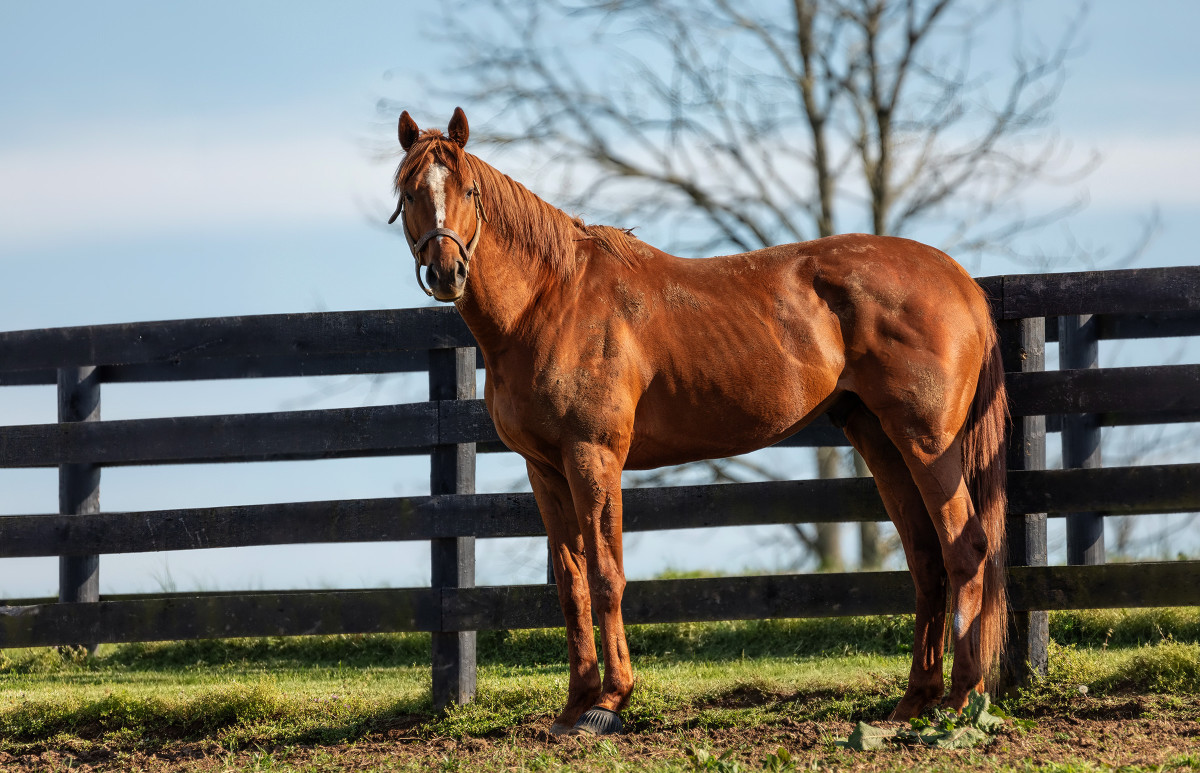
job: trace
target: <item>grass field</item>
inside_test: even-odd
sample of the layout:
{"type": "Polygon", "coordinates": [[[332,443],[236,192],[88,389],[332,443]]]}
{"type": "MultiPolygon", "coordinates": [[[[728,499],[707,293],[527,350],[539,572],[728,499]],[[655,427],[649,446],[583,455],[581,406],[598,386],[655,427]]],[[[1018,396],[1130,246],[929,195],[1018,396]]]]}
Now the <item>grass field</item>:
{"type": "Polygon", "coordinates": [[[892,617],[631,627],[629,639],[639,682],[625,717],[627,734],[614,739],[558,740],[545,732],[566,693],[565,644],[562,631],[521,631],[481,635],[478,699],[439,717],[429,704],[429,638],[421,635],[350,636],[105,646],[94,658],[50,649],[4,651],[0,661],[0,763],[5,769],[190,770],[586,770],[741,771],[797,769],[1094,770],[1127,766],[1129,770],[1200,770],[1200,609],[1054,614],[1051,672],[1047,680],[996,702],[1011,719],[990,746],[967,751],[898,748],[864,753],[837,747],[858,720],[881,721],[902,693],[909,664],[911,617],[892,617]]]}

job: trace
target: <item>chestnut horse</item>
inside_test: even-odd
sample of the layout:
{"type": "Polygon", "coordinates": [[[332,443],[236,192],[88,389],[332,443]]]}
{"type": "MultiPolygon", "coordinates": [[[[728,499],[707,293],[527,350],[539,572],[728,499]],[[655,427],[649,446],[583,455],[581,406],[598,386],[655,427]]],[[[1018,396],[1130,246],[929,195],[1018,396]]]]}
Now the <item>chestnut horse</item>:
{"type": "Polygon", "coordinates": [[[454,303],[478,342],[486,368],[485,403],[503,442],[525,458],[532,488],[550,540],[552,565],[566,624],[570,670],[567,703],[552,725],[552,733],[615,733],[634,684],[620,606],[624,589],[621,472],[744,453],[776,443],[827,411],[866,460],[901,539],[916,589],[915,641],[908,688],[891,717],[909,719],[936,702],[958,710],[993,670],[1005,640],[1007,607],[1003,581],[1006,396],[996,334],[984,293],[963,268],[939,250],[905,239],[853,234],[706,259],[683,259],[664,253],[615,228],[585,224],[546,203],[466,150],[468,123],[460,107],[445,132],[420,129],[406,111],[399,117],[399,142],[406,153],[395,178],[400,225],[434,299],[454,303]],[[949,592],[954,655],[949,694],[943,698],[943,656],[949,592]],[[600,626],[604,663],[602,682],[591,627],[595,612],[600,626]]]}

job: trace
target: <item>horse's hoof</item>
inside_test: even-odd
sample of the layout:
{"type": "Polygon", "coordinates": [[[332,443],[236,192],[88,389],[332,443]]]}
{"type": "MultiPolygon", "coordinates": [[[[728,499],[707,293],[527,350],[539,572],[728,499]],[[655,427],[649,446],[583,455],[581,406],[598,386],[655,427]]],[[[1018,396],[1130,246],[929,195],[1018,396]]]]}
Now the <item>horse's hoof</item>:
{"type": "Polygon", "coordinates": [[[573,726],[558,722],[554,722],[549,729],[549,734],[556,736],[561,736],[570,734],[573,730],[573,726]]]}
{"type": "Polygon", "coordinates": [[[938,683],[926,686],[913,686],[911,683],[898,704],[888,717],[889,721],[896,721],[905,722],[911,719],[918,717],[927,709],[938,704],[942,699],[944,690],[943,685],[938,683]]]}
{"type": "Polygon", "coordinates": [[[905,696],[888,717],[888,721],[894,721],[905,722],[920,716],[926,709],[937,704],[937,699],[915,699],[905,696]]]}
{"type": "Polygon", "coordinates": [[[587,735],[601,735],[616,734],[622,732],[623,727],[622,722],[618,713],[598,706],[594,706],[583,714],[571,730],[569,734],[574,736],[587,735]]]}

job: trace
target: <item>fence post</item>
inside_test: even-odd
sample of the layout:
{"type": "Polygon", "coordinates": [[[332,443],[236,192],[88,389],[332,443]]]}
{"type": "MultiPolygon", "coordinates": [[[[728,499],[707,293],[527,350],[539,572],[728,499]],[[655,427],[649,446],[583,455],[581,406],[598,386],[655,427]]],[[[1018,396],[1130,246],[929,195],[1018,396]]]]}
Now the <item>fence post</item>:
{"type": "MultiPolygon", "coordinates": [[[[1098,369],[1098,340],[1095,318],[1091,315],[1060,316],[1058,332],[1060,369],[1098,369]]],[[[1062,445],[1063,468],[1097,468],[1101,466],[1101,432],[1097,416],[1093,414],[1069,414],[1063,416],[1062,445]]],[[[1103,517],[1097,512],[1067,513],[1066,520],[1068,565],[1105,564],[1104,527],[1103,517]]]]}
{"type": "MultiPolygon", "coordinates": [[[[95,367],[60,368],[57,374],[58,422],[100,421],[100,384],[95,367]]],[[[84,516],[99,512],[99,489],[101,469],[99,465],[87,463],[73,463],[59,465],[59,514],[84,516]]],[[[79,556],[59,556],[59,602],[95,602],[99,600],[99,555],[83,555],[79,556]]],[[[98,644],[94,642],[77,642],[94,654],[98,644]]]]}
{"type": "MultiPolygon", "coordinates": [[[[1044,676],[1047,672],[1048,616],[1045,611],[1016,612],[1010,616],[1009,644],[1002,675],[1004,689],[1028,683],[1035,675],[1044,676]]],[[[1045,356],[1045,318],[1029,318],[1000,322],[1002,353],[1006,371],[1013,372],[1043,371],[1045,356]]],[[[1009,517],[1007,522],[1008,544],[1008,561],[1010,566],[1045,566],[1047,562],[1046,513],[1033,513],[1009,517]]],[[[1045,470],[1045,416],[1040,416],[1013,417],[1008,446],[1008,469],[1013,470],[1045,470]]]]}
{"type": "MultiPolygon", "coordinates": [[[[435,709],[439,712],[451,703],[461,705],[473,700],[476,688],[476,634],[473,630],[432,633],[432,696],[435,709]]],[[[429,371],[429,399],[433,401],[474,399],[476,395],[476,357],[475,348],[431,349],[429,371]]],[[[430,494],[475,494],[476,446],[471,443],[436,445],[432,453],[430,468],[430,494]]],[[[431,585],[435,588],[469,588],[475,585],[475,537],[457,537],[431,540],[431,585]]]]}

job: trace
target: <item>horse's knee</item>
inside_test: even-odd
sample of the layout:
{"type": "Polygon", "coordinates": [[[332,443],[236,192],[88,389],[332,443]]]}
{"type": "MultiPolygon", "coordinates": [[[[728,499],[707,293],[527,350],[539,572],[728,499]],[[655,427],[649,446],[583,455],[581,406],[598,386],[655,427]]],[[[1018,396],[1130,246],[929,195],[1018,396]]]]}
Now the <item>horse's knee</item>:
{"type": "Polygon", "coordinates": [[[583,615],[590,615],[590,595],[587,578],[581,573],[561,566],[555,566],[555,576],[559,601],[565,616],[569,619],[583,615]]]}
{"type": "Polygon", "coordinates": [[[559,597],[564,607],[568,605],[577,605],[585,602],[589,597],[589,583],[584,575],[576,573],[557,573],[555,578],[559,597]]]}
{"type": "Polygon", "coordinates": [[[589,573],[588,582],[588,587],[593,608],[598,612],[611,611],[615,609],[619,609],[626,584],[626,580],[622,574],[615,572],[604,573],[597,571],[589,573]]]}
{"type": "Polygon", "coordinates": [[[953,587],[957,588],[982,582],[982,571],[988,555],[989,545],[986,533],[977,518],[969,518],[957,538],[950,542],[943,551],[947,574],[953,587]]]}

